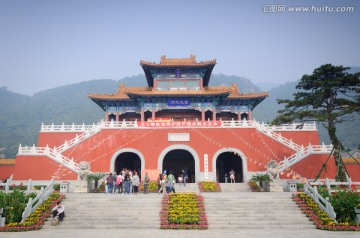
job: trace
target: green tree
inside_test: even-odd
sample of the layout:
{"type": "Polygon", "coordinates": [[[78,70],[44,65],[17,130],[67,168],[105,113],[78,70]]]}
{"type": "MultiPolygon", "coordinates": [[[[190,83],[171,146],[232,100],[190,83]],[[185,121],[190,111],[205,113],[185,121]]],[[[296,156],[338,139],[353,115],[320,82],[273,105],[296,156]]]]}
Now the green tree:
{"type": "Polygon", "coordinates": [[[351,68],[340,66],[334,66],[330,64],[326,64],[321,66],[313,71],[312,75],[304,75],[296,86],[297,92],[293,94],[294,100],[289,100],[277,99],[278,104],[285,104],[285,108],[278,111],[279,115],[273,121],[274,124],[287,123],[297,120],[315,120],[323,123],[327,130],[331,141],[335,149],[334,154],[335,162],[338,169],[338,174],[337,179],[343,181],[347,178],[340,158],[339,151],[344,149],[336,134],[336,124],[341,123],[347,120],[351,120],[350,114],[360,112],[360,73],[351,74],[346,71],[351,68]]]}

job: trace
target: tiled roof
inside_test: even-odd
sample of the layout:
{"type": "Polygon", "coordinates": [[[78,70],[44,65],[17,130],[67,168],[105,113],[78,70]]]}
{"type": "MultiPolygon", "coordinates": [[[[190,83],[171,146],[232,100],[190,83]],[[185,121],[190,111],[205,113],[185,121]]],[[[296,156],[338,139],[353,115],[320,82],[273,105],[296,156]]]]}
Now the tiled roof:
{"type": "Polygon", "coordinates": [[[269,93],[257,93],[243,94],[238,90],[237,86],[234,82],[231,86],[215,86],[205,87],[201,90],[155,90],[149,87],[126,87],[122,84],[121,84],[117,93],[113,94],[89,94],[88,97],[92,99],[105,100],[131,100],[128,95],[148,97],[157,96],[175,97],[184,96],[213,96],[228,95],[227,99],[242,99],[263,98],[267,97],[269,93]]]}
{"type": "Polygon", "coordinates": [[[216,64],[216,60],[204,61],[196,62],[195,57],[194,55],[191,55],[190,58],[177,58],[169,59],[164,55],[165,56],[161,56],[161,60],[160,63],[150,62],[145,61],[141,60],[140,63],[140,65],[156,66],[164,66],[162,67],[171,66],[197,66],[214,65],[216,64]]]}
{"type": "Polygon", "coordinates": [[[360,158],[354,158],[356,159],[352,158],[342,158],[343,162],[346,164],[360,164],[360,158]]]}
{"type": "Polygon", "coordinates": [[[9,165],[7,166],[11,165],[15,165],[16,159],[0,159],[0,166],[5,165],[9,165]]]}

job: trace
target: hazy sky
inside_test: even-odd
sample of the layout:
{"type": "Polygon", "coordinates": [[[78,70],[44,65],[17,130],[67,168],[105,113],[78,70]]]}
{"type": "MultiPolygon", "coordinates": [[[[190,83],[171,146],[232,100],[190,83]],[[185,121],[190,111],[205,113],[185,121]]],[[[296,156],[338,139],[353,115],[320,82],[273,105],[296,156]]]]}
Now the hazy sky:
{"type": "Polygon", "coordinates": [[[325,63],[348,66],[360,66],[360,1],[294,1],[274,0],[252,1],[228,0],[115,0],[80,1],[74,0],[0,0],[0,86],[6,86],[9,90],[30,95],[39,91],[63,85],[96,79],[117,79],[143,73],[139,63],[141,59],[149,61],[159,62],[161,54],[171,58],[183,58],[195,54],[198,61],[216,59],[217,63],[213,72],[247,77],[254,82],[269,82],[282,83],[299,79],[304,74],[312,73],[314,69],[325,63]],[[290,12],[290,6],[319,6],[324,8],[323,12],[290,12]],[[354,12],[326,12],[325,7],[339,7],[354,6],[354,12]],[[274,9],[282,12],[270,13],[274,9]],[[285,4],[285,13],[281,10],[285,4]]]}

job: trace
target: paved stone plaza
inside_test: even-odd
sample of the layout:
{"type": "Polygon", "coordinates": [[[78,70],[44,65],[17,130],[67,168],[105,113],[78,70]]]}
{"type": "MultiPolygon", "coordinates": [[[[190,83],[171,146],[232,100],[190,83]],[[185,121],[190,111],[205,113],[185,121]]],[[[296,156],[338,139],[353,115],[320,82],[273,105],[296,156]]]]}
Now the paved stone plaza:
{"type": "Polygon", "coordinates": [[[59,230],[53,229],[43,229],[38,231],[34,231],[17,233],[0,233],[2,238],[61,238],[74,237],[78,238],[101,237],[112,238],[125,237],[129,238],[134,237],[144,238],[148,237],[165,238],[172,238],[179,237],[188,238],[188,237],[205,238],[211,237],[218,238],[241,237],[248,238],[265,237],[270,238],[271,237],[278,238],[323,238],[359,237],[359,232],[335,232],[323,231],[315,229],[297,230],[271,230],[257,229],[251,230],[247,229],[241,230],[211,230],[213,229],[205,230],[184,230],[180,231],[172,230],[148,229],[136,229],[132,230],[116,229],[108,230],[110,229],[88,229],[84,230],[80,229],[63,229],[59,230]]]}

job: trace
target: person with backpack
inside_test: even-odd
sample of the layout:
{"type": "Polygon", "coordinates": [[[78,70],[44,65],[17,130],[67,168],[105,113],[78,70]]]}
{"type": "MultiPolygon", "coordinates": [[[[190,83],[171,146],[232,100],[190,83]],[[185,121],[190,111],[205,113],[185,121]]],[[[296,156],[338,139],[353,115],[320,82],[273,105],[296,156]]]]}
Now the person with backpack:
{"type": "Polygon", "coordinates": [[[115,188],[115,192],[117,189],[119,194],[122,193],[123,193],[122,185],[123,179],[121,173],[117,176],[116,175],[115,188]]]}
{"type": "Polygon", "coordinates": [[[176,182],[175,179],[174,175],[172,173],[171,171],[167,177],[166,182],[166,191],[168,195],[171,192],[175,193],[175,189],[174,187],[176,182]]]}
{"type": "Polygon", "coordinates": [[[149,193],[148,188],[148,187],[150,180],[150,175],[149,177],[148,172],[145,173],[144,182],[144,194],[148,194],[149,193]]]}

